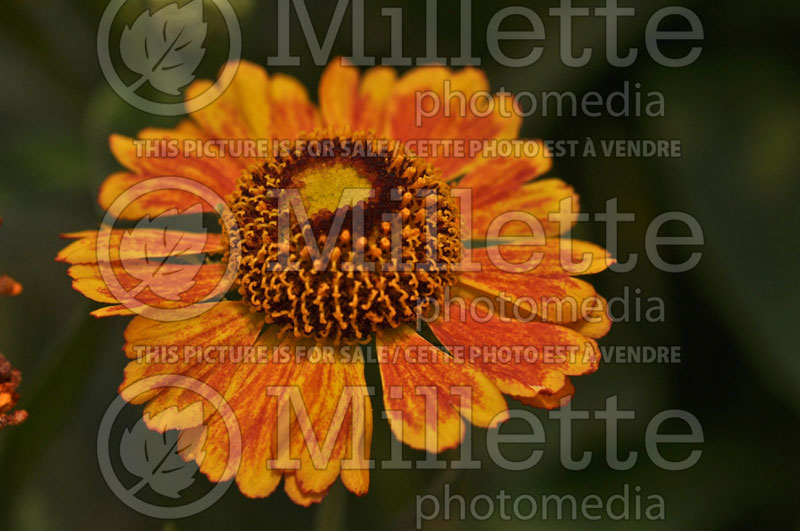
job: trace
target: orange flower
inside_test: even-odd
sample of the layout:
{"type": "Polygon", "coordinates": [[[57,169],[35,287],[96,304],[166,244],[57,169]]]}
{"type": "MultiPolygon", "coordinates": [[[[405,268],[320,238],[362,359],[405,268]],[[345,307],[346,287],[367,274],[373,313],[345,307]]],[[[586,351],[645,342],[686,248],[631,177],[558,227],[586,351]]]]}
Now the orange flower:
{"type": "MultiPolygon", "coordinates": [[[[417,68],[399,78],[392,68],[374,67],[364,73],[337,60],[328,65],[320,83],[318,108],[297,80],[243,61],[232,84],[217,100],[171,130],[145,129],[136,140],[113,134],[110,149],[126,170],[110,175],[100,190],[99,203],[107,209],[129,188],[159,175],[188,177],[225,197],[237,229],[205,239],[169,231],[139,230],[138,244],[123,243],[132,234],[124,230],[90,231],[66,235],[76,240],[60,253],[79,292],[108,306],[94,312],[96,316],[129,315],[139,310],[108,287],[102,269],[109,266],[125,290],[137,287],[137,268],[148,268],[147,245],[178,241],[187,255],[217,257],[197,263],[194,281],[179,297],[161,297],[160,308],[173,309],[204,303],[204,314],[178,322],[157,322],[138,315],[127,327],[125,351],[130,360],[119,392],[129,401],[146,404],[145,418],[154,430],[187,429],[204,425],[201,469],[213,482],[235,478],[242,493],[250,497],[268,497],[284,477],[286,493],[299,505],[321,501],[337,477],[355,494],[367,493],[372,416],[361,357],[351,355],[357,346],[374,341],[382,378],[384,406],[394,435],[413,448],[437,452],[460,445],[467,423],[492,428],[508,417],[504,393],[536,407],[553,408],[575,391],[569,377],[594,372],[598,363],[596,340],[610,329],[604,302],[589,284],[575,275],[602,272],[613,261],[605,250],[592,244],[559,237],[571,226],[560,209],[562,199],[577,204],[575,191],[560,179],[533,180],[548,171],[552,163],[540,141],[525,141],[516,157],[491,157],[487,151],[454,148],[516,139],[522,122],[506,95],[495,95],[476,108],[462,104],[489,90],[485,75],[478,69],[417,68]],[[135,396],[131,386],[148,377],[174,378],[177,374],[204,383],[225,398],[241,429],[241,464],[237,472],[227,469],[229,439],[225,421],[208,400],[198,401],[196,389],[159,389],[135,396]],[[509,246],[485,237],[494,220],[508,211],[523,212],[541,221],[537,246],[519,238],[530,233],[524,223],[510,222],[501,232],[509,246]],[[240,149],[237,156],[225,156],[224,145],[207,140],[301,140],[267,157],[240,149]],[[233,258],[240,254],[234,292],[217,303],[206,298],[233,258]],[[175,154],[143,157],[142,142],[169,141],[181,144],[204,140],[204,150],[181,149],[175,154]],[[275,190],[296,190],[308,219],[290,218],[275,190]],[[221,355],[220,345],[228,352],[271,352],[254,364],[221,355]],[[436,112],[426,107],[422,124],[417,107],[421,93],[441,104],[436,112]],[[450,186],[472,191],[471,210],[450,186]],[[99,261],[96,246],[103,240],[112,250],[99,261]],[[285,411],[293,412],[288,433],[282,426],[285,411]],[[309,352],[333,352],[331,357],[314,358],[309,352]],[[320,145],[332,147],[323,156],[315,151],[320,145]],[[356,195],[344,200],[344,189],[355,190],[356,195]],[[278,393],[273,388],[290,388],[299,391],[278,393]],[[446,100],[446,91],[464,95],[446,100]],[[414,327],[423,319],[430,327],[414,327]]],[[[129,220],[187,211],[199,201],[184,191],[173,190],[147,194],[115,214],[129,220]]],[[[177,277],[151,275],[149,290],[141,290],[136,305],[153,305],[177,277]]],[[[187,98],[215,88],[206,80],[190,85],[187,98]]]]}
{"type": "Polygon", "coordinates": [[[18,410],[10,412],[16,405],[20,397],[16,391],[21,382],[21,375],[20,371],[13,368],[8,360],[0,353],[0,430],[6,427],[20,424],[27,419],[28,415],[26,411],[22,410],[18,410]]]}
{"type": "MultiPolygon", "coordinates": [[[[20,410],[9,413],[10,410],[15,407],[19,399],[19,395],[15,392],[21,381],[21,373],[12,367],[9,361],[0,353],[0,430],[8,426],[13,426],[21,423],[26,420],[28,415],[26,411],[20,410]]],[[[2,275],[0,278],[0,296],[15,296],[22,292],[22,286],[8,276],[2,275]]],[[[2,218],[0,218],[0,227],[2,224],[2,218]]]]}

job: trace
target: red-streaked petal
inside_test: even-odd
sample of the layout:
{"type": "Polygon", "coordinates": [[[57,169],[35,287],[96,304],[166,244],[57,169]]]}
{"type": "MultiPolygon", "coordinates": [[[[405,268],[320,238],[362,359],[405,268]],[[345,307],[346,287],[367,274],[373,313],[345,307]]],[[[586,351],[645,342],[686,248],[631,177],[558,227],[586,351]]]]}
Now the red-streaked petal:
{"type": "Polygon", "coordinates": [[[377,66],[366,71],[362,78],[358,96],[358,104],[355,110],[356,119],[353,129],[367,131],[372,130],[380,139],[387,134],[386,118],[388,105],[397,77],[396,71],[392,68],[383,66],[377,66]]]}
{"type": "MultiPolygon", "coordinates": [[[[546,237],[556,236],[571,229],[575,221],[568,218],[569,212],[560,213],[560,201],[571,197],[573,208],[577,209],[578,197],[573,188],[560,179],[545,179],[524,185],[515,190],[510,188],[505,198],[498,198],[489,203],[482,202],[478,205],[472,205],[472,238],[479,241],[487,239],[490,226],[496,219],[500,229],[498,236],[533,236],[534,232],[529,223],[539,223],[546,237]],[[530,220],[531,215],[536,221],[530,220]],[[562,225],[562,219],[567,221],[562,225]]],[[[479,193],[473,192],[473,201],[481,197],[479,193]]]]}
{"type": "Polygon", "coordinates": [[[96,318],[102,318],[124,316],[131,316],[136,314],[135,310],[123,305],[115,305],[113,306],[106,306],[90,312],[90,315],[96,318]]]}
{"type": "Polygon", "coordinates": [[[148,144],[123,135],[113,134],[109,137],[110,148],[116,159],[126,168],[135,173],[139,181],[155,177],[174,176],[181,177],[195,181],[210,188],[222,197],[232,192],[236,181],[244,168],[255,160],[227,155],[214,146],[211,147],[211,155],[199,150],[198,146],[181,142],[169,149],[164,148],[152,154],[147,151],[148,144]]]}
{"type": "Polygon", "coordinates": [[[344,459],[353,459],[353,434],[357,433],[361,439],[355,442],[365,453],[365,460],[368,460],[372,433],[372,411],[364,377],[364,367],[362,361],[344,362],[337,361],[312,362],[304,360],[299,362],[289,385],[296,386],[304,403],[309,428],[323,452],[325,442],[331,437],[336,437],[328,460],[319,466],[313,462],[306,438],[312,438],[311,432],[303,432],[301,422],[297,422],[292,434],[291,447],[292,456],[300,458],[300,468],[294,471],[294,478],[303,493],[325,493],[341,473],[346,486],[358,494],[366,494],[369,484],[368,467],[345,474],[341,464],[344,459]],[[354,426],[353,403],[359,412],[359,423],[354,426]],[[330,430],[337,428],[339,433],[330,430]],[[347,392],[356,394],[348,396],[347,392]]]}
{"type": "MultiPolygon", "coordinates": [[[[228,386],[224,396],[234,413],[241,433],[243,443],[240,466],[236,476],[237,485],[244,495],[251,498],[262,498],[270,495],[278,485],[283,471],[268,467],[268,460],[276,458],[277,401],[266,393],[269,387],[287,385],[297,367],[295,363],[271,363],[268,356],[263,360],[256,358],[256,362],[240,364],[228,386]]],[[[208,422],[206,457],[200,469],[211,478],[223,476],[230,455],[228,430],[220,415],[214,415],[208,422]]],[[[279,344],[276,328],[270,328],[264,332],[254,346],[258,349],[271,349],[279,344]]]]}
{"type": "MultiPolygon", "coordinates": [[[[111,231],[109,239],[109,247],[112,252],[112,259],[119,259],[124,260],[142,258],[161,258],[156,254],[150,254],[149,249],[159,248],[164,239],[180,239],[183,243],[190,244],[192,248],[203,247],[202,254],[222,254],[225,250],[221,235],[213,233],[205,234],[153,229],[138,229],[134,232],[123,229],[116,229],[111,231]],[[119,255],[120,243],[126,233],[128,234],[123,257],[119,255]]],[[[60,251],[56,258],[57,261],[72,264],[96,264],[98,260],[96,247],[98,231],[84,231],[82,232],[62,235],[62,237],[76,240],[60,251]]]]}
{"type": "Polygon", "coordinates": [[[492,382],[470,365],[455,361],[409,328],[404,326],[397,329],[388,331],[376,339],[378,348],[383,387],[384,404],[392,430],[398,439],[415,448],[437,453],[457,446],[463,438],[466,424],[464,418],[476,425],[484,427],[493,427],[505,420],[506,402],[497,388],[492,382]],[[433,406],[435,397],[436,412],[427,410],[433,406]]]}
{"type": "MultiPolygon", "coordinates": [[[[215,94],[212,103],[205,107],[192,113],[192,117],[210,136],[221,139],[253,138],[268,138],[270,134],[270,112],[271,108],[269,87],[270,83],[266,71],[263,67],[247,61],[240,61],[237,71],[232,82],[223,92],[215,94]]],[[[216,91],[210,80],[197,80],[186,89],[187,100],[197,97],[209,90],[216,91]]],[[[224,68],[231,67],[227,64],[224,68]]]]}
{"type": "Polygon", "coordinates": [[[284,487],[287,496],[296,504],[307,508],[313,504],[321,502],[327,494],[327,492],[317,493],[309,493],[303,492],[298,483],[294,474],[288,474],[285,476],[284,487]]]}
{"type": "MultiPolygon", "coordinates": [[[[198,401],[198,395],[183,389],[170,389],[153,391],[133,397],[127,390],[134,383],[151,376],[162,376],[165,383],[188,375],[203,381],[210,374],[223,380],[232,375],[223,370],[215,371],[221,367],[213,363],[205,363],[199,358],[198,349],[221,346],[252,346],[264,325],[263,317],[250,312],[248,307],[240,302],[224,301],[214,305],[203,315],[180,322],[158,322],[140,317],[134,318],[127,327],[125,334],[126,343],[124,349],[126,354],[132,361],[127,365],[123,382],[120,386],[120,395],[128,401],[138,404],[152,400],[155,395],[168,395],[173,399],[156,402],[160,407],[150,404],[148,412],[152,418],[165,409],[173,406],[181,410],[198,401]]],[[[210,383],[221,384],[216,392],[223,393],[226,389],[221,383],[215,380],[210,383]]]]}
{"type": "Polygon", "coordinates": [[[113,273],[119,284],[112,289],[108,286],[98,265],[94,264],[80,264],[69,267],[68,273],[73,280],[73,288],[92,300],[109,304],[123,303],[128,308],[147,306],[169,309],[178,309],[207,300],[215,295],[215,290],[222,280],[226,271],[226,265],[218,263],[202,264],[194,267],[191,272],[194,275],[190,278],[181,274],[181,287],[175,285],[175,277],[168,274],[151,276],[153,266],[145,260],[131,260],[123,267],[118,261],[112,264],[109,273],[113,273]],[[160,295],[166,292],[176,292],[180,300],[170,300],[160,295]],[[117,297],[130,297],[130,300],[121,301],[117,297]],[[121,287],[124,293],[114,292],[121,287]],[[129,294],[136,294],[131,299],[129,294]],[[146,282],[145,286],[141,286],[142,282],[146,282]]]}
{"type": "Polygon", "coordinates": [[[208,205],[195,194],[180,190],[161,189],[161,181],[151,181],[152,177],[134,174],[129,172],[117,172],[110,175],[102,184],[98,196],[98,203],[103,209],[107,209],[124,193],[134,186],[145,183],[148,189],[154,191],[145,191],[142,196],[137,197],[118,215],[118,219],[138,221],[146,217],[157,217],[169,210],[176,209],[183,212],[201,203],[204,212],[213,212],[216,205],[208,205]]]}
{"type": "Polygon", "coordinates": [[[469,253],[472,261],[481,264],[483,268],[500,269],[508,273],[530,274],[541,277],[558,277],[570,275],[585,275],[598,273],[606,269],[615,262],[608,251],[594,244],[579,240],[557,237],[550,237],[544,242],[532,241],[530,245],[514,243],[464,250],[469,253]]]}
{"type": "MultiPolygon", "coordinates": [[[[290,358],[279,361],[269,358],[236,373],[225,397],[236,413],[245,443],[237,482],[242,492],[249,497],[263,497],[270,494],[283,473],[299,494],[291,499],[301,504],[324,495],[339,475],[348,489],[358,494],[365,494],[369,485],[368,461],[372,430],[372,414],[363,374],[363,363],[322,362],[318,363],[294,357],[298,343],[287,337],[280,346],[289,348],[290,358]],[[288,405],[291,417],[290,458],[299,460],[299,468],[281,468],[281,461],[268,462],[279,457],[278,439],[279,405],[291,404],[289,397],[279,397],[267,391],[272,387],[292,388],[298,392],[303,404],[300,409],[288,405]],[[352,458],[353,434],[359,438],[354,441],[364,453],[364,467],[348,470],[341,461],[352,458]],[[317,468],[306,443],[313,444],[313,436],[326,460],[317,468]],[[339,402],[346,387],[356,393],[350,402],[347,395],[339,402]],[[332,447],[325,446],[329,436],[332,447]],[[355,418],[354,411],[361,413],[355,418]]],[[[209,424],[206,460],[200,470],[213,478],[220,477],[228,457],[227,433],[221,420],[215,417],[209,424]]],[[[278,345],[273,332],[267,331],[257,345],[278,345]]]]}
{"type": "Polygon", "coordinates": [[[570,329],[553,324],[537,322],[521,322],[506,318],[496,313],[489,314],[479,303],[477,312],[470,312],[472,301],[466,296],[466,311],[454,300],[449,308],[449,312],[430,324],[431,328],[441,342],[455,357],[469,360],[505,393],[515,396],[533,396],[542,391],[554,392],[563,387],[565,375],[577,375],[589,373],[597,369],[600,356],[596,342],[570,329]]]}
{"type": "MultiPolygon", "coordinates": [[[[481,108],[475,109],[468,103],[476,93],[488,93],[489,84],[482,70],[468,67],[456,73],[443,66],[427,66],[413,69],[397,80],[389,105],[387,117],[388,131],[392,137],[402,141],[417,140],[475,140],[512,139],[517,137],[522,122],[519,114],[512,112],[501,112],[502,108],[511,109],[508,96],[496,96],[492,98],[493,111],[485,116],[483,107],[489,105],[485,97],[481,108]],[[419,111],[418,106],[422,107],[423,115],[419,111]],[[449,94],[445,89],[449,84],[449,94]]],[[[480,154],[472,157],[453,153],[437,153],[424,158],[441,170],[444,179],[451,179],[468,171],[480,161],[480,154]]]]}
{"type": "Polygon", "coordinates": [[[355,122],[358,89],[359,83],[359,69],[340,58],[335,58],[328,65],[321,78],[319,86],[319,108],[325,126],[340,130],[345,127],[352,128],[355,122]]]}
{"type": "Polygon", "coordinates": [[[605,298],[598,295],[596,300],[592,302],[595,304],[582,318],[575,322],[564,324],[569,327],[587,337],[598,339],[606,336],[610,330],[613,322],[608,313],[608,304],[605,298]]]}
{"type": "Polygon", "coordinates": [[[322,125],[319,113],[313,103],[309,100],[308,92],[302,83],[292,77],[276,73],[272,78],[270,85],[270,90],[272,125],[272,138],[279,140],[293,140],[299,137],[301,133],[312,131],[322,125]]]}
{"type": "Polygon", "coordinates": [[[479,164],[459,181],[457,187],[474,189],[473,205],[477,207],[490,204],[496,201],[506,198],[525,183],[534,179],[548,172],[552,166],[552,160],[543,144],[540,140],[524,140],[528,152],[536,155],[515,157],[497,157],[486,159],[479,164]]]}
{"type": "Polygon", "coordinates": [[[575,392],[575,387],[567,376],[563,387],[557,391],[551,393],[543,391],[532,397],[513,397],[522,402],[522,403],[533,407],[547,409],[555,409],[562,406],[562,400],[566,398],[571,399],[575,392]]]}
{"type": "Polygon", "coordinates": [[[516,314],[525,319],[535,317],[537,320],[562,324],[575,323],[586,317],[593,317],[595,307],[603,301],[591,284],[578,278],[570,277],[540,277],[528,274],[505,273],[494,269],[476,273],[462,273],[459,278],[460,286],[466,287],[473,296],[488,296],[497,307],[497,300],[505,301],[504,310],[509,317],[515,316],[513,305],[517,306],[516,314]]]}
{"type": "Polygon", "coordinates": [[[397,77],[396,71],[389,67],[380,66],[369,69],[360,77],[358,68],[346,62],[341,58],[335,58],[328,66],[323,74],[319,88],[320,111],[325,125],[340,131],[346,128],[356,131],[374,131],[379,138],[386,136],[386,112],[397,77]]]}
{"type": "Polygon", "coordinates": [[[366,393],[367,389],[363,363],[357,363],[347,363],[339,370],[343,372],[345,385],[351,388],[360,388],[364,393],[361,399],[354,398],[354,407],[358,408],[359,415],[356,419],[353,415],[354,409],[349,408],[343,423],[343,429],[348,430],[345,437],[340,437],[337,441],[335,451],[336,455],[355,461],[357,456],[353,456],[353,448],[363,448],[363,466],[349,467],[344,465],[341,469],[341,479],[346,488],[357,495],[362,496],[368,492],[370,483],[370,472],[368,464],[371,453],[371,446],[373,430],[371,397],[366,393]],[[354,442],[353,438],[354,434],[356,438],[354,442]]]}

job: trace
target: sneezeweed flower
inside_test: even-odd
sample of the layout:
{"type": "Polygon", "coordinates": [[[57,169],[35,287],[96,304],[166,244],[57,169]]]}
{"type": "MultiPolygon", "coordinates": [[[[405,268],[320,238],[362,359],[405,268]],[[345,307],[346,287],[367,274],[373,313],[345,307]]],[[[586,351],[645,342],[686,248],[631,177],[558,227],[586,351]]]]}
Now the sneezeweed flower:
{"type": "MultiPolygon", "coordinates": [[[[375,67],[364,73],[335,59],[323,73],[317,107],[297,80],[242,61],[232,86],[213,103],[173,129],[144,129],[137,140],[113,134],[110,149],[126,170],[110,175],[100,190],[99,203],[106,209],[128,188],[155,176],[174,175],[194,179],[225,197],[238,228],[192,248],[205,257],[190,289],[166,308],[204,301],[197,287],[219,278],[233,247],[239,251],[240,261],[234,291],[201,315],[181,322],[158,322],[135,316],[125,332],[128,365],[119,391],[129,402],[146,403],[145,418],[154,430],[187,429],[205,425],[201,470],[213,481],[228,480],[235,474],[226,470],[228,439],[222,418],[191,390],[171,389],[133,396],[125,391],[145,377],[191,376],[221,393],[235,412],[242,433],[241,465],[235,475],[240,491],[250,497],[268,497],[284,478],[285,492],[299,505],[321,501],[337,477],[356,495],[368,491],[372,412],[364,375],[364,362],[353,346],[375,343],[382,379],[384,405],[393,434],[413,448],[439,452],[460,445],[467,423],[494,428],[507,417],[506,394],[535,407],[553,408],[575,391],[570,378],[597,369],[597,340],[610,329],[602,298],[578,274],[598,273],[612,262],[607,252],[593,244],[562,238],[573,222],[559,206],[578,203],[573,189],[559,179],[537,179],[552,166],[541,142],[525,141],[525,149],[502,158],[483,150],[427,149],[449,139],[488,147],[494,142],[518,138],[520,114],[509,112],[510,95],[493,95],[479,109],[462,104],[489,90],[484,73],[474,68],[419,67],[400,77],[391,68],[375,67]],[[298,140],[263,158],[244,149],[226,157],[221,142],[250,139],[298,140]],[[170,147],[189,145],[185,141],[204,141],[202,152],[188,149],[148,155],[141,141],[171,141],[170,147]],[[268,348],[271,355],[242,363],[215,347],[245,347],[268,348]],[[487,233],[507,211],[537,219],[533,244],[530,225],[515,218],[487,240],[487,233]],[[438,96],[439,109],[424,108],[425,121],[418,123],[419,94],[438,96]],[[559,300],[589,311],[553,311],[559,300]],[[317,349],[332,356],[296,355],[317,349]],[[445,90],[464,95],[445,100],[445,90]]],[[[96,231],[66,235],[75,239],[57,258],[69,263],[75,289],[98,302],[112,304],[94,312],[98,317],[134,313],[106,287],[95,250],[96,231]]],[[[119,217],[132,220],[189,210],[198,200],[179,191],[153,193],[128,207],[119,217]]],[[[145,261],[146,241],[122,251],[123,229],[111,231],[112,256],[145,261]]],[[[187,89],[187,98],[212,89],[209,81],[197,81],[187,89]]],[[[110,265],[120,277],[132,276],[119,259],[110,265]]],[[[157,239],[177,241],[182,238],[167,229],[157,239]]],[[[170,279],[155,279],[155,293],[170,279]]]]}
{"type": "Polygon", "coordinates": [[[27,412],[23,410],[11,411],[16,406],[20,396],[16,391],[21,382],[21,374],[19,370],[13,368],[10,362],[0,353],[0,430],[10,426],[15,426],[25,421],[28,416],[27,412]]]}
{"type": "MultiPolygon", "coordinates": [[[[0,353],[0,430],[6,427],[20,424],[27,419],[28,413],[23,410],[11,411],[16,405],[20,397],[16,392],[21,382],[21,374],[19,370],[14,369],[9,361],[0,353]]],[[[20,294],[22,290],[22,286],[11,278],[5,275],[0,275],[0,296],[14,296],[20,294]]],[[[0,227],[2,224],[2,218],[0,218],[0,227]]]]}

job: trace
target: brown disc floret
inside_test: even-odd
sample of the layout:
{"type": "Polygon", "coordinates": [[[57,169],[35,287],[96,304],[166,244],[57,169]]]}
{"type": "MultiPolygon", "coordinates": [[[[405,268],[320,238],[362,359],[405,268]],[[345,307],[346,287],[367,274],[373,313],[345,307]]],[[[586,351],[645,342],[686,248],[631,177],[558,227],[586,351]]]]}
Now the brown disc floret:
{"type": "Polygon", "coordinates": [[[318,132],[297,142],[291,149],[245,172],[229,201],[238,225],[241,262],[238,274],[239,292],[254,311],[263,312],[268,323],[273,323],[298,336],[341,343],[364,343],[378,330],[413,321],[433,303],[442,301],[445,288],[455,283],[455,266],[461,257],[457,211],[448,186],[441,179],[438,171],[422,160],[364,134],[341,136],[318,132]]]}

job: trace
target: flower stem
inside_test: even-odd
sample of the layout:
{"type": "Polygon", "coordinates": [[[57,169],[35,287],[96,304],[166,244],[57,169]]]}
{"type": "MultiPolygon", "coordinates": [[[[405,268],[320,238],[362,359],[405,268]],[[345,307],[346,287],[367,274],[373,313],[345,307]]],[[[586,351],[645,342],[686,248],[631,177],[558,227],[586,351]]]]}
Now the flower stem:
{"type": "Polygon", "coordinates": [[[340,482],[336,482],[331,488],[327,496],[323,499],[318,508],[315,516],[314,531],[341,531],[346,529],[347,511],[347,493],[345,488],[340,482]]]}

